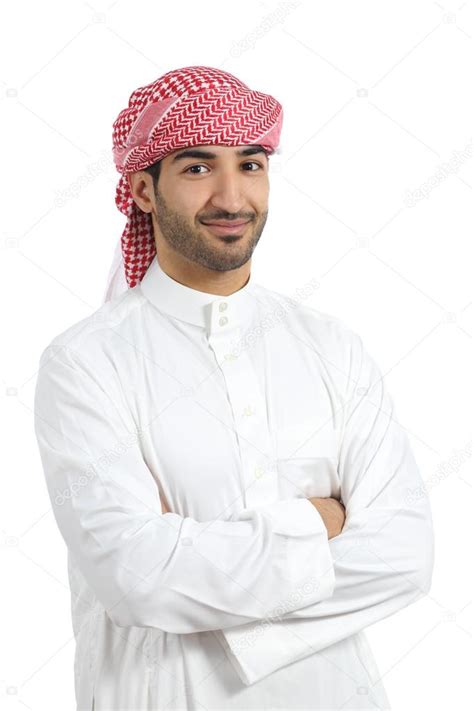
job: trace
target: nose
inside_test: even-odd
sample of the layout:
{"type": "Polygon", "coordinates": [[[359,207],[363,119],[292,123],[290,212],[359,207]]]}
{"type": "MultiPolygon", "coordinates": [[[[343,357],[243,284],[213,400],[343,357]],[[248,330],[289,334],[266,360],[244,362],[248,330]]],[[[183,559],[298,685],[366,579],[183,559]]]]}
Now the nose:
{"type": "Polygon", "coordinates": [[[234,171],[230,171],[221,175],[217,181],[210,200],[213,207],[221,211],[226,213],[238,215],[244,204],[244,197],[242,185],[242,180],[240,176],[236,175],[234,171]]]}

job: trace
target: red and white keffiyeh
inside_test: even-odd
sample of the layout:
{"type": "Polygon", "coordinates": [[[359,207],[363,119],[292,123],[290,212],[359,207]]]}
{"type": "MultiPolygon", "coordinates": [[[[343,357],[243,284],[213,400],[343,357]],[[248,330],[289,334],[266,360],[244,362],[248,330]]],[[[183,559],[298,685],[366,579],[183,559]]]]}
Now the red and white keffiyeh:
{"type": "Polygon", "coordinates": [[[113,125],[113,155],[116,168],[122,174],[116,189],[115,201],[118,208],[126,217],[127,221],[110,270],[104,302],[139,283],[145,274],[156,253],[151,215],[142,211],[134,202],[130,189],[128,174],[148,167],[168,154],[181,148],[207,144],[234,146],[259,143],[271,155],[278,146],[282,125],[283,109],[280,103],[270,95],[253,90],[231,74],[216,68],[196,65],[170,71],[148,85],[136,89],[129,98],[128,107],[121,111],[113,125]]]}

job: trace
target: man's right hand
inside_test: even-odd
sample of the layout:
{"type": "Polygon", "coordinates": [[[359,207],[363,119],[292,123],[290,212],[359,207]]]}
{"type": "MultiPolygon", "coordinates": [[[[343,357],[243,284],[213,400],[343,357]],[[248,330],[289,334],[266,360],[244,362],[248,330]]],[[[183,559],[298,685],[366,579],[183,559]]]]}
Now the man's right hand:
{"type": "Polygon", "coordinates": [[[345,507],[339,500],[329,497],[310,497],[309,500],[315,507],[321,516],[326,526],[328,533],[328,539],[331,539],[341,533],[345,520],[345,507]]]}

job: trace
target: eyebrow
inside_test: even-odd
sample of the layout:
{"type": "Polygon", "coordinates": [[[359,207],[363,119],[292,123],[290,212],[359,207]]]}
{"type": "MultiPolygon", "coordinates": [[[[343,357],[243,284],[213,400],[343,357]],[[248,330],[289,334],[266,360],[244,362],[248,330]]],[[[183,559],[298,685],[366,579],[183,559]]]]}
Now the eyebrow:
{"type": "MultiPolygon", "coordinates": [[[[174,157],[172,161],[173,164],[181,160],[188,158],[199,158],[211,160],[219,157],[214,153],[200,149],[187,149],[174,157]]],[[[238,156],[248,156],[261,153],[267,154],[261,146],[253,146],[234,152],[238,156]]]]}

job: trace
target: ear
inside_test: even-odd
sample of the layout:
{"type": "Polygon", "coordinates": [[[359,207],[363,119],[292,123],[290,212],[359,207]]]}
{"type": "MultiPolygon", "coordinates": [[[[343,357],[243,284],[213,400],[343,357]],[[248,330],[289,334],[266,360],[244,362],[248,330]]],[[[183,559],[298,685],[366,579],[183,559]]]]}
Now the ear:
{"type": "Polygon", "coordinates": [[[127,178],[131,194],[135,203],[143,212],[148,213],[152,211],[153,207],[153,201],[148,194],[153,191],[149,187],[149,183],[151,180],[151,176],[147,176],[143,171],[134,171],[127,174],[127,178]],[[146,177],[149,178],[147,183],[146,177]]]}

